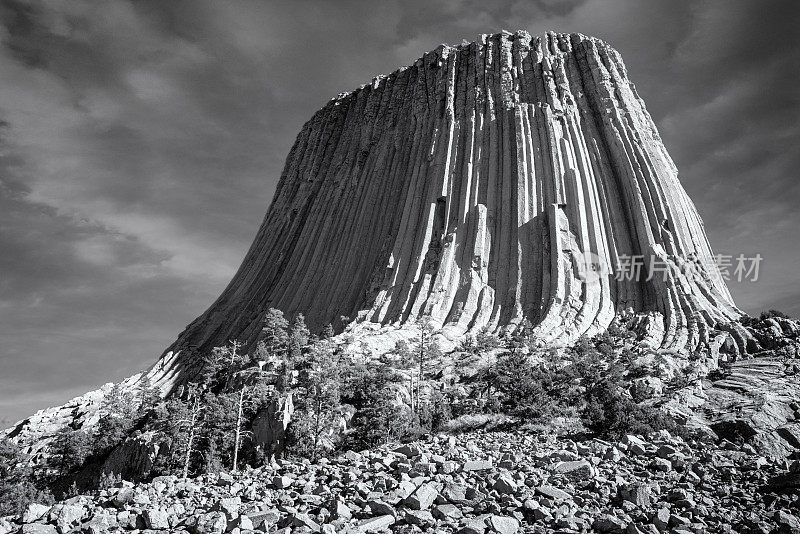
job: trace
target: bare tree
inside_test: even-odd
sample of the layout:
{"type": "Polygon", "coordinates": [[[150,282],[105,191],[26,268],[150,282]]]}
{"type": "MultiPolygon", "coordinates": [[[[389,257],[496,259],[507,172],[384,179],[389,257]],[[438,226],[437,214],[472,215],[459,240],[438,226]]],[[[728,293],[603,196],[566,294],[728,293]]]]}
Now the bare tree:
{"type": "Polygon", "coordinates": [[[260,366],[258,367],[251,367],[239,370],[235,374],[241,382],[237,403],[237,414],[235,426],[234,449],[232,463],[232,471],[238,472],[238,460],[242,437],[250,433],[249,431],[243,430],[244,414],[245,408],[254,406],[254,393],[258,388],[260,381],[264,374],[260,366]]]}
{"type": "Polygon", "coordinates": [[[188,418],[179,420],[179,424],[185,425],[188,431],[188,435],[182,475],[184,479],[188,478],[190,463],[196,437],[201,423],[200,418],[203,407],[200,391],[195,387],[190,387],[188,391],[187,398],[189,410],[189,414],[188,418]]]}
{"type": "Polygon", "coordinates": [[[419,335],[415,353],[418,367],[418,373],[416,385],[416,399],[412,398],[412,410],[418,411],[420,406],[422,385],[426,364],[432,359],[441,354],[439,347],[433,337],[434,330],[431,318],[428,316],[424,316],[416,322],[419,335]]]}

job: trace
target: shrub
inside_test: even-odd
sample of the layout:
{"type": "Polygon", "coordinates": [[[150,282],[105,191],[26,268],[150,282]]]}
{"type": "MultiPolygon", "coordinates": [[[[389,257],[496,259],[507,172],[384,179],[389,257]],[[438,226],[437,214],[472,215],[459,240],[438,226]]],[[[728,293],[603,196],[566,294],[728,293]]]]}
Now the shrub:
{"type": "Polygon", "coordinates": [[[627,434],[648,434],[660,429],[675,430],[675,421],[658,409],[650,406],[636,403],[626,394],[619,384],[608,381],[602,381],[597,387],[593,388],[588,395],[582,417],[585,426],[600,437],[610,439],[618,439],[627,434]]]}
{"type": "Polygon", "coordinates": [[[437,432],[443,429],[452,418],[451,400],[444,394],[437,390],[431,396],[428,402],[422,403],[418,409],[417,420],[421,432],[437,432]]]}
{"type": "Polygon", "coordinates": [[[675,422],[660,410],[646,403],[648,395],[633,379],[651,375],[652,369],[636,364],[636,355],[627,344],[633,336],[625,330],[620,336],[605,334],[594,339],[582,338],[560,355],[553,351],[539,355],[538,359],[514,352],[501,355],[480,377],[487,397],[487,408],[494,406],[504,413],[515,416],[526,423],[545,424],[560,416],[580,415],[585,427],[602,437],[613,438],[628,433],[646,433],[662,429],[675,429],[675,422]]]}
{"type": "Polygon", "coordinates": [[[567,412],[571,378],[567,373],[563,373],[562,365],[551,355],[547,355],[543,361],[534,363],[527,355],[516,353],[509,353],[499,357],[489,376],[493,387],[504,412],[522,418],[529,422],[542,422],[567,412]]]}
{"type": "Polygon", "coordinates": [[[760,315],[760,320],[764,320],[770,318],[782,318],[787,319],[790,317],[785,313],[778,310],[771,309],[766,311],[762,311],[760,315]]]}

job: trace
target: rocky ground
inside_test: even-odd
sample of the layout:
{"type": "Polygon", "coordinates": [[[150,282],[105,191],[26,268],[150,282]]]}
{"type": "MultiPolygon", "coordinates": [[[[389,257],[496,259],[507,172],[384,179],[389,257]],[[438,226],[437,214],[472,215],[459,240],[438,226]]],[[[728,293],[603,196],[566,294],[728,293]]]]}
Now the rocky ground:
{"type": "Polygon", "coordinates": [[[516,430],[492,432],[474,431],[456,436],[441,435],[419,442],[342,455],[313,462],[278,461],[272,465],[235,474],[205,475],[188,481],[166,476],[138,485],[123,481],[93,496],[78,496],[51,506],[31,505],[22,517],[0,518],[0,534],[16,533],[191,532],[195,533],[302,532],[460,532],[465,534],[535,532],[703,533],[708,532],[800,532],[800,460],[770,460],[748,445],[739,446],[726,442],[706,445],[661,433],[646,440],[632,435],[613,443],[595,439],[578,441],[516,430]]]}

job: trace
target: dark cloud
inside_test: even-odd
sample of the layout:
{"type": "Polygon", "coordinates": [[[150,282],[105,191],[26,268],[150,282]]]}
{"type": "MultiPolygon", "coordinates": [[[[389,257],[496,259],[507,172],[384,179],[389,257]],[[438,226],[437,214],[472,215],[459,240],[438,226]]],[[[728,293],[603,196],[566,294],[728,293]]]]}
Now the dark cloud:
{"type": "Polygon", "coordinates": [[[620,51],[681,172],[681,179],[704,218],[716,251],[765,256],[758,283],[730,283],[738,304],[750,312],[773,307],[800,314],[800,290],[793,291],[800,254],[797,240],[800,154],[798,150],[798,3],[791,1],[675,2],[671,0],[550,0],[491,2],[477,0],[247,2],[241,1],[7,0],[0,2],[0,118],[3,122],[0,146],[0,417],[12,420],[131,373],[147,365],[220,292],[236,268],[259,225],[294,137],[303,123],[331,97],[408,63],[443,42],[456,43],[502,29],[576,31],[604,38],[620,51]]]}

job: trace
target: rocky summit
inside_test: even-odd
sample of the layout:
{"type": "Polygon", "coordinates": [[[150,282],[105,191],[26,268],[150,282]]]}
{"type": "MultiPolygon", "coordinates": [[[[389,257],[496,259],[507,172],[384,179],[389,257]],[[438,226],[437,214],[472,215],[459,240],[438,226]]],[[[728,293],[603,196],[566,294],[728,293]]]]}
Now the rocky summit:
{"type": "Polygon", "coordinates": [[[233,474],[219,473],[186,480],[173,476],[159,477],[146,484],[117,483],[90,496],[81,495],[51,506],[31,504],[21,517],[0,520],[0,533],[115,532],[178,532],[203,534],[283,532],[287,533],[450,532],[463,534],[573,532],[627,533],[631,534],[745,532],[800,533],[800,461],[771,461],[752,449],[728,443],[712,448],[662,432],[648,439],[628,435],[616,443],[594,439],[581,442],[532,436],[524,432],[475,432],[454,436],[443,435],[423,441],[345,454],[315,462],[279,462],[233,474]]]}

